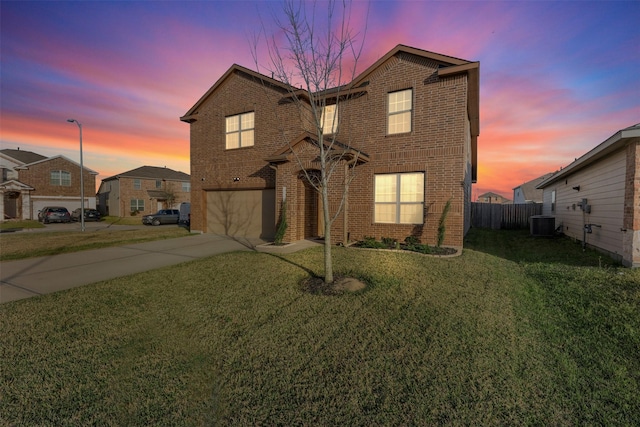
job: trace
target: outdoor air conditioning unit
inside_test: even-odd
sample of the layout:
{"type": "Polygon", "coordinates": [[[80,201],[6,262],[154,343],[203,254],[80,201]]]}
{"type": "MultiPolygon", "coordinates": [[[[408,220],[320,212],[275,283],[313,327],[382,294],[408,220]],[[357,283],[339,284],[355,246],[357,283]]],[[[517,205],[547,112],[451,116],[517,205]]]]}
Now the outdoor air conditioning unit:
{"type": "Polygon", "coordinates": [[[554,235],[555,229],[555,217],[551,216],[539,215],[534,216],[530,217],[530,235],[537,237],[549,237],[554,235]]]}

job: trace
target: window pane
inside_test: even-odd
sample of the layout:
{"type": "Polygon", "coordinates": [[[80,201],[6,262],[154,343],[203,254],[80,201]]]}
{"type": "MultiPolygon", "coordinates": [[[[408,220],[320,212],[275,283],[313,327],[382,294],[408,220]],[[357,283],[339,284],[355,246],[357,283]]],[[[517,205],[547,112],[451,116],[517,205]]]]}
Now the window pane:
{"type": "Polygon", "coordinates": [[[53,185],[59,185],[60,181],[60,171],[51,171],[50,176],[50,184],[53,185]]]}
{"type": "Polygon", "coordinates": [[[135,179],[134,182],[134,189],[141,189],[141,180],[139,179],[135,179]]]}
{"type": "Polygon", "coordinates": [[[416,174],[400,174],[401,183],[401,187],[400,202],[423,202],[424,186],[424,176],[421,172],[416,174]]]}
{"type": "Polygon", "coordinates": [[[405,111],[410,111],[412,108],[412,90],[404,90],[404,91],[389,93],[389,113],[395,113],[405,111]]]}
{"type": "Polygon", "coordinates": [[[336,105],[328,105],[323,108],[322,114],[322,118],[323,132],[327,134],[334,134],[337,128],[337,124],[336,105]]]}
{"type": "Polygon", "coordinates": [[[375,203],[386,202],[396,202],[397,175],[393,174],[387,174],[383,175],[375,175],[375,203]]]}
{"type": "Polygon", "coordinates": [[[396,223],[396,204],[375,204],[375,217],[374,221],[377,223],[396,223]]]}
{"type": "Polygon", "coordinates": [[[239,148],[239,133],[235,132],[237,133],[231,133],[226,135],[226,148],[228,149],[239,148]]]}
{"type": "Polygon", "coordinates": [[[71,177],[69,172],[61,171],[60,174],[61,178],[61,182],[60,185],[65,186],[70,186],[71,184],[71,177]]]}
{"type": "Polygon", "coordinates": [[[227,117],[226,120],[226,132],[235,132],[239,130],[239,117],[237,116],[233,116],[231,117],[227,117]]]}
{"type": "Polygon", "coordinates": [[[244,147],[249,146],[253,146],[254,144],[254,130],[247,130],[249,131],[245,131],[241,132],[241,146],[244,147]]]}
{"type": "Polygon", "coordinates": [[[254,113],[252,112],[241,115],[242,125],[241,124],[241,129],[245,130],[246,129],[253,129],[254,127],[254,113]]]}
{"type": "Polygon", "coordinates": [[[411,131],[411,112],[406,112],[404,113],[389,115],[388,133],[391,134],[406,133],[411,131]]]}
{"type": "Polygon", "coordinates": [[[423,221],[423,207],[422,202],[418,204],[400,204],[400,223],[411,224],[421,224],[423,221]]]}

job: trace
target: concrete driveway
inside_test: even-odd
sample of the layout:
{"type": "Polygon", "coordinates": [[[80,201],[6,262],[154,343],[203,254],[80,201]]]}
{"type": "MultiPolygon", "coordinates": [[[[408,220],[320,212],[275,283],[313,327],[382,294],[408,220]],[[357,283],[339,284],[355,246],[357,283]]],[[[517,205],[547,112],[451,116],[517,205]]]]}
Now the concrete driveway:
{"type": "MultiPolygon", "coordinates": [[[[258,250],[284,253],[296,251],[319,243],[308,241],[303,241],[281,248],[259,246],[266,242],[256,239],[234,239],[227,236],[208,234],[199,234],[185,237],[114,247],[13,261],[0,262],[0,303],[8,302],[63,290],[158,268],[226,252],[241,250],[258,250]]],[[[46,228],[58,226],[70,227],[77,224],[52,224],[46,228]]]]}

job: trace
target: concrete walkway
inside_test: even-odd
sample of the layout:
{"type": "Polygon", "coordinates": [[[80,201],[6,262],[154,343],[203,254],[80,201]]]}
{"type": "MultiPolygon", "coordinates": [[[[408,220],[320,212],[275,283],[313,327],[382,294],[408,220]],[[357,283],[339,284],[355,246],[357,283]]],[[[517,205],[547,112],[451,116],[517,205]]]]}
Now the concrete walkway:
{"type": "Polygon", "coordinates": [[[262,240],[235,239],[225,236],[209,234],[201,234],[178,238],[64,254],[4,262],[0,263],[0,303],[8,302],[81,286],[101,281],[146,271],[166,266],[227,252],[241,250],[255,250],[276,253],[289,253],[319,244],[312,241],[302,241],[282,247],[265,246],[262,240]]]}

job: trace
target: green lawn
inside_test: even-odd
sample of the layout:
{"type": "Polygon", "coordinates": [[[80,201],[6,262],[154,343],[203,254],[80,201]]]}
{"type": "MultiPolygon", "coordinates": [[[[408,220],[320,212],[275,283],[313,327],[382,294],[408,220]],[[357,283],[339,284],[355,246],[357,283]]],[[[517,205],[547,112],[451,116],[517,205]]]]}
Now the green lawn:
{"type": "Polygon", "coordinates": [[[334,248],[336,273],[359,277],[369,285],[364,291],[330,296],[305,293],[299,282],[310,274],[322,274],[322,248],[317,248],[284,256],[251,252],[231,253],[45,296],[0,305],[0,425],[204,425],[363,426],[390,425],[637,425],[640,418],[640,270],[618,269],[606,259],[566,239],[531,239],[526,233],[471,230],[463,255],[455,258],[431,258],[418,254],[334,248]]]}
{"type": "Polygon", "coordinates": [[[0,238],[0,261],[4,261],[74,252],[85,250],[151,241],[171,238],[189,236],[189,231],[182,227],[167,225],[156,227],[149,226],[142,229],[116,230],[105,229],[80,231],[56,231],[11,233],[3,234],[0,238]]]}

